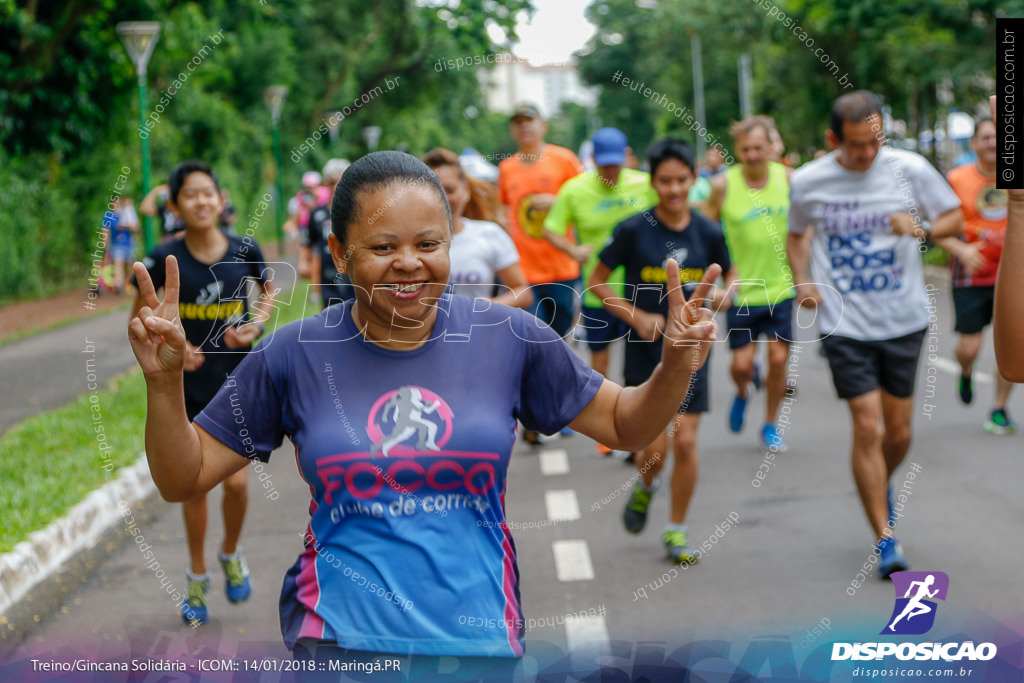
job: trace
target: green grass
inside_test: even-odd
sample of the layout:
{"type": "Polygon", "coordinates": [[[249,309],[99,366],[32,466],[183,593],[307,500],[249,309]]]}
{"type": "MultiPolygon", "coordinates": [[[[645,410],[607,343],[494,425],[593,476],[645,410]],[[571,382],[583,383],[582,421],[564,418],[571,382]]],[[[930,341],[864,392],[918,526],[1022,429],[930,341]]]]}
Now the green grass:
{"type": "MultiPolygon", "coordinates": [[[[116,469],[133,464],[143,450],[146,409],[145,383],[140,370],[136,368],[115,378],[97,393],[93,403],[88,394],[59,409],[35,415],[11,427],[0,438],[0,553],[9,551],[33,531],[41,529],[66,513],[67,509],[84,499],[93,490],[116,477],[116,469]],[[110,450],[100,452],[94,425],[101,424],[110,450]],[[104,470],[101,453],[109,454],[113,469],[109,472],[104,470]],[[99,405],[100,421],[93,421],[92,404],[99,405]]],[[[302,317],[304,299],[296,292],[289,304],[279,304],[277,327],[302,317]]]]}
{"type": "Polygon", "coordinates": [[[145,385],[140,371],[132,371],[111,381],[107,387],[95,393],[101,419],[94,423],[89,394],[57,410],[36,415],[14,426],[0,438],[0,481],[0,552],[10,551],[16,543],[26,539],[29,532],[42,528],[62,515],[94,489],[115,478],[116,469],[134,463],[143,449],[143,428],[145,417],[145,385]],[[100,452],[94,425],[101,425],[110,450],[100,452]],[[114,471],[104,471],[101,453],[109,454],[114,471]]]}

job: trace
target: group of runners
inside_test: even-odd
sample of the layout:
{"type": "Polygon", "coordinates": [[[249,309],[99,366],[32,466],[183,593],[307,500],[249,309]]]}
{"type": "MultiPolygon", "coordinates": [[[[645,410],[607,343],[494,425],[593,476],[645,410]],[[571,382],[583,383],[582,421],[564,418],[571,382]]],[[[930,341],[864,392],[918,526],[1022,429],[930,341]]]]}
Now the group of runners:
{"type": "MultiPolygon", "coordinates": [[[[692,145],[671,136],[651,144],[641,171],[622,131],[606,127],[593,133],[591,171],[570,150],[545,142],[546,124],[535,104],[521,103],[509,118],[518,153],[500,163],[496,187],[469,177],[451,150],[433,149],[419,159],[400,152],[377,152],[355,161],[331,160],[320,174],[306,174],[294,214],[304,249],[299,268],[319,288],[320,314],[280,329],[250,354],[274,303],[259,248],[217,230],[222,201],[216,174],[201,162],[183,162],[171,174],[166,201],[184,227],[183,239],[163,243],[134,268],[139,291],[128,333],[148,385],[147,453],[154,479],[166,499],[184,501],[191,559],[183,618],[205,622],[210,579],[203,558],[207,491],[223,481],[225,537],[220,554],[230,601],[248,598],[250,575],[238,545],[245,508],[245,466],[252,459],[266,460],[288,435],[313,498],[304,551],[286,577],[281,602],[284,641],[300,657],[375,656],[382,652],[480,657],[480,667],[522,655],[523,633],[513,626],[495,635],[468,628],[456,617],[521,615],[514,545],[503,519],[506,470],[517,433],[534,445],[546,434],[579,432],[595,440],[600,453],[626,452],[640,474],[622,515],[627,532],[642,532],[671,446],[670,516],[660,541],[672,562],[697,563],[701,554],[688,543],[686,520],[698,473],[698,425],[710,406],[708,368],[711,342],[728,335],[734,393],[726,420],[732,432],[743,431],[752,387],[765,387],[765,414],[757,429],[757,447],[783,453],[789,448],[775,421],[788,386],[786,372],[796,307],[813,307],[837,395],[848,404],[853,427],[851,458],[854,480],[876,544],[880,577],[910,567],[895,537],[890,479],[910,449],[915,376],[929,315],[920,249],[929,237],[952,252],[961,401],[973,401],[972,369],[995,303],[994,282],[1007,216],[1007,192],[996,189],[993,120],[979,118],[971,144],[978,160],[943,177],[921,156],[885,144],[879,100],[862,90],[836,99],[827,136],[833,151],[793,171],[779,162],[781,136],[772,118],[754,115],[731,129],[735,165],[725,168],[728,151],[715,148],[703,190],[692,145]],[[425,609],[397,614],[390,602],[367,594],[322,559],[325,554],[425,609]],[[360,373],[341,393],[348,425],[367,425],[361,439],[342,432],[324,364],[360,373]],[[607,378],[611,345],[624,339],[623,387],[607,378]],[[449,495],[447,516],[420,509],[435,490],[449,495]],[[589,368],[566,342],[585,337],[589,368]],[[260,300],[249,312],[246,280],[256,283],[260,300]],[[757,355],[765,346],[763,378],[757,355]],[[426,582],[421,567],[437,568],[426,582]]],[[[1005,404],[1011,384],[1000,380],[986,430],[999,435],[1014,432],[1005,404]]]]}

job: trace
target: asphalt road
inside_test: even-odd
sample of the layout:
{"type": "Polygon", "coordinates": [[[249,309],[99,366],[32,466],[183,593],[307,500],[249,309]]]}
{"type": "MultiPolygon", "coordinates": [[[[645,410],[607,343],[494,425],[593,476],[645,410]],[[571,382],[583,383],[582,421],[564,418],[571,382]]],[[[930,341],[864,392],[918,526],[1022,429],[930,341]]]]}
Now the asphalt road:
{"type": "MultiPolygon", "coordinates": [[[[813,342],[790,355],[799,376],[786,437],[792,450],[773,461],[760,487],[752,485],[764,457],[755,440],[763,396],[754,398],[743,435],[729,434],[725,422],[732,394],[725,344],[712,354],[712,408],[700,427],[700,478],[688,521],[691,543],[710,548],[699,565],[671,573],[659,541],[668,513],[667,486],[655,498],[647,530],[637,536],[627,535],[620,521],[633,471],[620,460],[598,457],[590,440],[580,435],[555,440],[536,450],[519,444],[512,459],[506,504],[517,546],[524,611],[538,625],[527,635],[534,652],[567,650],[595,638],[617,653],[719,639],[735,644],[731,657],[736,661],[750,642],[782,638],[800,661],[823,639],[875,640],[893,606],[893,586],[872,576],[853,589],[859,568],[868,560],[874,542],[854,490],[849,463],[850,430],[846,406],[835,398],[824,359],[813,342]]],[[[938,614],[933,635],[953,635],[972,628],[1005,630],[1024,614],[1024,584],[1019,579],[1024,553],[1019,537],[1024,500],[1020,494],[1021,436],[995,437],[982,431],[992,389],[991,381],[978,381],[974,406],[959,405],[950,363],[953,342],[947,293],[940,291],[937,339],[940,349],[931,373],[927,353],[919,370],[912,451],[894,481],[901,489],[913,462],[918,465],[897,531],[913,569],[947,572],[951,580],[950,596],[938,614]],[[936,378],[934,398],[925,400],[930,375],[936,378]]],[[[251,505],[243,542],[256,585],[252,600],[241,606],[228,605],[221,591],[222,579],[216,571],[210,623],[196,630],[183,626],[172,603],[134,545],[128,544],[67,597],[63,610],[26,632],[14,660],[76,653],[94,660],[131,655],[170,658],[210,654],[288,658],[280,641],[277,601],[282,576],[299,552],[309,493],[297,475],[288,443],[272,458],[268,470],[281,498],[269,501],[251,479],[251,505]]],[[[144,532],[171,580],[182,584],[185,565],[184,535],[177,506],[169,506],[144,532]]],[[[220,515],[212,515],[207,557],[214,560],[220,515]]],[[[1010,413],[1024,418],[1024,397],[1019,391],[1011,398],[1010,413]]],[[[988,341],[978,369],[991,373],[995,361],[988,341]]]]}

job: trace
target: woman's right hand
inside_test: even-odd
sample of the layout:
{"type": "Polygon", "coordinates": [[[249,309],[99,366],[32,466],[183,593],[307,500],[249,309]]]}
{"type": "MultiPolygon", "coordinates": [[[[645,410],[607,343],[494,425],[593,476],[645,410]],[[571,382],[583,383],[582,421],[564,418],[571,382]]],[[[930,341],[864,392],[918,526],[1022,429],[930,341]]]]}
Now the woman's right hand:
{"type": "Polygon", "coordinates": [[[147,379],[157,379],[181,374],[185,365],[186,347],[185,333],[178,315],[179,279],[178,265],[174,256],[167,256],[165,261],[166,279],[164,289],[164,298],[162,302],[157,298],[155,287],[143,263],[136,262],[133,267],[138,283],[138,291],[145,304],[129,324],[129,340],[135,355],[147,379]]]}

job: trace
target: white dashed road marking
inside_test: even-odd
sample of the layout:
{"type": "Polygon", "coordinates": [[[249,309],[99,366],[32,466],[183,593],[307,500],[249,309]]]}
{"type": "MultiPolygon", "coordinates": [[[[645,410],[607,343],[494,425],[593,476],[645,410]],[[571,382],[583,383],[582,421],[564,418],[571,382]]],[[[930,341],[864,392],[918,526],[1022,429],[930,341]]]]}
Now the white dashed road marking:
{"type": "Polygon", "coordinates": [[[542,474],[546,476],[565,474],[569,473],[568,455],[566,450],[562,449],[541,450],[540,457],[540,465],[542,474]]]}
{"type": "Polygon", "coordinates": [[[567,490],[550,490],[545,492],[545,500],[548,520],[567,521],[576,520],[580,518],[580,510],[575,490],[569,489],[567,490]]]}
{"type": "Polygon", "coordinates": [[[594,644],[603,645],[608,643],[609,637],[604,616],[567,616],[565,622],[567,649],[571,652],[576,648],[584,644],[594,644]]]}
{"type": "Polygon", "coordinates": [[[563,582],[593,580],[595,576],[587,543],[583,540],[561,540],[553,543],[553,549],[557,579],[563,582]]]}
{"type": "MultiPolygon", "coordinates": [[[[948,358],[938,357],[932,364],[940,370],[952,376],[959,377],[961,370],[959,363],[948,358]]],[[[991,384],[993,380],[992,375],[983,372],[975,371],[972,374],[973,378],[976,383],[991,384]]]]}

